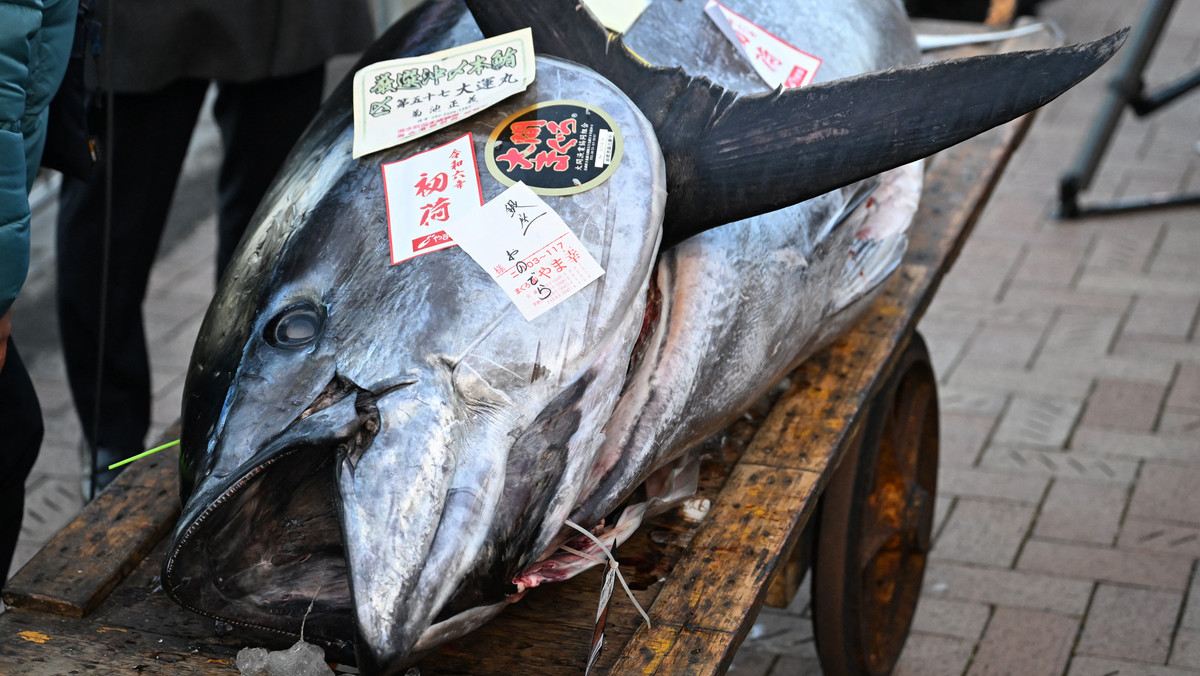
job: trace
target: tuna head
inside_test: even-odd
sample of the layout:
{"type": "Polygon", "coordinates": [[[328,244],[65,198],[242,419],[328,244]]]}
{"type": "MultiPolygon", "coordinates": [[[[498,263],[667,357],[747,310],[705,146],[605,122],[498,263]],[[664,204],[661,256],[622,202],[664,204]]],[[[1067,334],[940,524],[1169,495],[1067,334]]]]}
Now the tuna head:
{"type": "MultiPolygon", "coordinates": [[[[622,93],[582,67],[551,59],[538,61],[538,81],[525,93],[458,125],[362,160],[351,160],[349,114],[324,114],[310,129],[261,209],[204,320],[185,387],[182,470],[186,503],[163,570],[167,591],[186,607],[236,623],[298,635],[305,620],[305,636],[346,651],[358,632],[359,662],[387,669],[409,654],[432,625],[461,627],[494,613],[513,589],[511,579],[552,542],[573,504],[618,396],[642,322],[649,276],[656,257],[665,197],[663,160],[647,122],[622,93]],[[391,266],[381,166],[471,133],[478,157],[490,133],[510,114],[538,102],[564,99],[584,102],[609,114],[625,140],[619,164],[606,182],[580,194],[544,197],[606,271],[601,278],[537,319],[527,322],[490,277],[459,248],[444,249],[391,266]]],[[[480,177],[485,201],[506,189],[485,170],[480,177]]]]}

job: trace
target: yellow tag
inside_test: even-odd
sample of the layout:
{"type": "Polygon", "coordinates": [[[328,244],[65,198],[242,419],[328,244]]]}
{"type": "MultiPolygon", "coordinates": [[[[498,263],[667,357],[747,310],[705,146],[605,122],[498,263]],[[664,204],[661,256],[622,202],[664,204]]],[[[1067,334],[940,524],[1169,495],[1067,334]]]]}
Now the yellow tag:
{"type": "Polygon", "coordinates": [[[535,78],[535,62],[530,28],[525,28],[504,35],[422,56],[374,63],[355,73],[353,88],[354,135],[353,158],[384,149],[427,134],[477,113],[512,95],[525,90],[535,78]]]}
{"type": "Polygon", "coordinates": [[[606,28],[612,31],[623,34],[627,32],[649,5],[649,0],[583,0],[584,7],[606,28]]]}

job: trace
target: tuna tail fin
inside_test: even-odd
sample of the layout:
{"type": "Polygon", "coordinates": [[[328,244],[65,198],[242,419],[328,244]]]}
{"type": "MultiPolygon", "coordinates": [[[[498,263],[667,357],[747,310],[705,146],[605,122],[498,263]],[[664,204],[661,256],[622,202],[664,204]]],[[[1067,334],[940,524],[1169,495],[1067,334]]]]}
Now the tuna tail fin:
{"type": "Polygon", "coordinates": [[[1091,43],[1051,49],[956,59],[877,72],[812,86],[744,97],[682,70],[650,67],[570,0],[544,0],[532,11],[526,3],[466,0],[485,36],[531,26],[536,51],[579,62],[599,72],[629,95],[655,127],[666,159],[669,196],[664,223],[664,248],[712,227],[778,209],[932,154],[1020,116],[1051,101],[1103,65],[1124,42],[1128,28],[1091,43]]]}

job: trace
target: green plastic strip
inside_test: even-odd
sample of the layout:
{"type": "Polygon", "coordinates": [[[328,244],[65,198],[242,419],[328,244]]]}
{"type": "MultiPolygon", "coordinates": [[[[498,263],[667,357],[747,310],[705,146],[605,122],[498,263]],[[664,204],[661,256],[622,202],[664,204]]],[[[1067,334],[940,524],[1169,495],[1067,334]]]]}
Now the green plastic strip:
{"type": "Polygon", "coordinates": [[[107,469],[111,470],[140,459],[162,450],[179,444],[181,440],[175,440],[131,457],[108,466],[107,469]]]}

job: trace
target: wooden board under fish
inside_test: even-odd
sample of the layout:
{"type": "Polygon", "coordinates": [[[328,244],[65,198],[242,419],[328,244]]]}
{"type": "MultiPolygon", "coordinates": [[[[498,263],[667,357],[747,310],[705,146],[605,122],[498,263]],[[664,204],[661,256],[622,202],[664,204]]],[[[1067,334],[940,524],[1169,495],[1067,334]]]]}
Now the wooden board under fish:
{"type": "MultiPolygon", "coordinates": [[[[676,510],[651,521],[617,552],[623,571],[655,625],[647,630],[629,600],[615,593],[607,618],[606,647],[593,673],[723,674],[768,597],[785,604],[800,576],[791,555],[838,467],[868,424],[872,402],[894,377],[897,364],[911,364],[916,326],[983,209],[1002,172],[1031,121],[1028,116],[941,153],[930,164],[922,202],[904,261],[880,298],[852,331],[794,371],[789,382],[706,445],[699,495],[712,503],[707,515],[697,523],[676,510]]],[[[94,670],[181,674],[234,674],[233,656],[248,644],[284,648],[292,641],[229,630],[174,604],[160,589],[159,575],[165,544],[163,537],[179,514],[176,468],[172,458],[154,458],[131,467],[20,570],[3,591],[9,610],[0,616],[0,673],[56,674],[94,670]]],[[[447,645],[419,664],[422,674],[580,673],[587,661],[603,570],[596,568],[568,581],[540,588],[471,635],[447,645]]],[[[904,637],[869,637],[898,652],[904,637]]],[[[848,645],[842,659],[859,659],[863,646],[848,645]]],[[[841,609],[815,609],[821,618],[840,617],[841,609]]],[[[848,642],[864,639],[837,627],[835,633],[848,642]]],[[[1027,40],[1002,49],[1038,47],[1027,40]]],[[[849,577],[863,573],[854,565],[845,571],[849,577]]]]}

